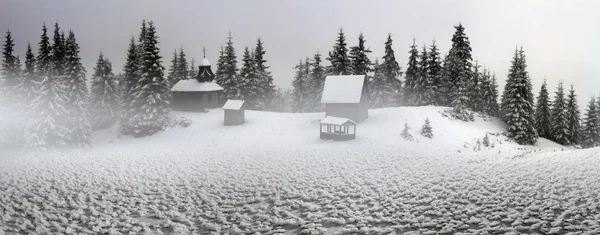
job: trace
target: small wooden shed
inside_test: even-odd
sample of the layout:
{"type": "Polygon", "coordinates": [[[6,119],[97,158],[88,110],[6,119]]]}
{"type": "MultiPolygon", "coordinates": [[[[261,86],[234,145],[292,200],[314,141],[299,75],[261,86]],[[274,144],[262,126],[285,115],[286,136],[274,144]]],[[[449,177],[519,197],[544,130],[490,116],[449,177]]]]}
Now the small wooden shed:
{"type": "Polygon", "coordinates": [[[341,141],[354,140],[356,137],[356,123],[348,118],[336,117],[332,116],[328,116],[320,121],[320,139],[341,141]]]}
{"type": "Polygon", "coordinates": [[[244,100],[229,100],[224,104],[223,108],[224,112],[224,122],[223,124],[227,126],[230,125],[239,125],[244,123],[245,121],[245,111],[246,107],[245,102],[244,100]]]}
{"type": "Polygon", "coordinates": [[[327,76],[324,85],[324,87],[320,103],[325,104],[326,116],[331,116],[348,118],[357,123],[359,123],[368,118],[368,111],[370,99],[369,91],[367,81],[365,75],[346,75],[342,76],[327,76]]]}

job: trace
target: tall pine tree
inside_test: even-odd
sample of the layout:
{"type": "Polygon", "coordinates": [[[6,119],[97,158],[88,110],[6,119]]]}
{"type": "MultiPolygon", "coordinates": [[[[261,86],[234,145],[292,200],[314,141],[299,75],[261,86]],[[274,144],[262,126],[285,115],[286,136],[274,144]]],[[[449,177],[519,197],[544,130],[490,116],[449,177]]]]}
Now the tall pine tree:
{"type": "Polygon", "coordinates": [[[435,94],[428,93],[426,97],[426,91],[429,86],[429,80],[428,61],[429,63],[427,48],[425,44],[419,58],[417,73],[417,78],[414,83],[412,91],[412,96],[410,100],[410,104],[414,106],[422,106],[431,104],[435,101],[435,97],[431,96],[435,94]]]}
{"type": "Polygon", "coordinates": [[[482,93],[482,74],[480,71],[481,66],[479,64],[477,60],[473,68],[471,79],[468,82],[468,87],[467,85],[469,100],[469,107],[474,111],[478,112],[483,110],[485,104],[482,99],[483,98],[482,93]]]}
{"type": "Polygon", "coordinates": [[[558,86],[556,91],[551,113],[552,113],[551,139],[559,144],[566,145],[570,144],[569,137],[569,131],[567,119],[567,114],[566,101],[564,95],[564,90],[562,80],[558,86]]]}
{"type": "Polygon", "coordinates": [[[65,43],[65,67],[65,76],[67,83],[66,90],[67,110],[69,111],[69,115],[67,118],[69,121],[70,136],[69,140],[72,145],[79,147],[90,147],[92,143],[90,118],[88,110],[89,110],[89,95],[85,75],[86,71],[81,62],[81,58],[79,56],[79,45],[77,44],[74,32],[71,29],[65,43]]]}
{"type": "Polygon", "coordinates": [[[430,80],[430,86],[427,90],[434,93],[435,100],[433,104],[438,105],[442,104],[441,101],[445,98],[442,95],[445,88],[442,78],[442,62],[440,57],[440,53],[435,40],[433,40],[432,44],[429,49],[428,62],[428,72],[430,80]]]}
{"type": "Polygon", "coordinates": [[[374,74],[370,82],[369,88],[371,92],[371,106],[375,108],[387,107],[387,104],[384,93],[385,92],[386,80],[381,71],[381,66],[378,60],[376,58],[374,65],[374,74]]]}
{"type": "Polygon", "coordinates": [[[11,31],[7,29],[5,39],[2,50],[2,63],[0,75],[0,79],[4,80],[0,85],[1,91],[0,89],[1,95],[7,95],[10,97],[16,95],[14,91],[17,86],[20,82],[20,68],[17,62],[17,58],[14,54],[14,46],[15,46],[11,31]]]}
{"type": "Polygon", "coordinates": [[[383,92],[383,100],[384,106],[397,106],[400,102],[401,97],[402,83],[400,79],[402,75],[401,68],[396,60],[394,51],[392,47],[393,45],[393,41],[389,33],[387,39],[385,43],[385,50],[383,58],[382,56],[383,61],[381,65],[379,65],[379,71],[383,77],[384,81],[383,92]]]}
{"type": "Polygon", "coordinates": [[[351,61],[351,66],[352,74],[357,75],[367,75],[373,71],[371,62],[367,54],[372,52],[368,47],[367,49],[365,45],[366,39],[365,41],[364,36],[361,32],[358,39],[358,45],[351,47],[350,51],[350,55],[349,57],[351,61]]]}
{"type": "Polygon", "coordinates": [[[582,138],[582,148],[591,148],[595,147],[600,146],[600,126],[597,125],[600,123],[600,116],[598,116],[598,108],[593,97],[592,97],[588,105],[588,109],[586,111],[586,115],[583,123],[582,138]]]}
{"type": "Polygon", "coordinates": [[[39,84],[38,78],[36,74],[35,68],[36,60],[31,48],[30,43],[28,43],[26,52],[25,57],[25,67],[23,73],[22,79],[17,88],[17,92],[21,94],[22,99],[21,100],[21,104],[24,106],[28,105],[37,95],[37,91],[39,84]]]}
{"type": "Polygon", "coordinates": [[[469,40],[465,33],[465,29],[459,22],[459,26],[455,26],[456,31],[452,38],[452,46],[448,55],[447,67],[450,92],[450,101],[458,96],[459,85],[466,85],[470,84],[472,64],[472,57],[471,53],[472,51],[469,40]]]}
{"type": "Polygon", "coordinates": [[[546,80],[545,79],[540,89],[540,92],[538,96],[536,108],[536,129],[540,137],[551,139],[551,128],[552,126],[550,108],[550,102],[549,93],[548,93],[546,80]]]}
{"type": "Polygon", "coordinates": [[[129,46],[126,57],[126,62],[123,69],[124,71],[124,76],[123,83],[121,87],[120,112],[120,123],[120,133],[126,135],[133,134],[133,129],[131,121],[135,113],[136,108],[134,102],[135,88],[138,82],[139,66],[139,62],[137,45],[135,44],[135,40],[132,36],[129,46]]]}
{"type": "Polygon", "coordinates": [[[523,49],[519,50],[515,49],[515,54],[513,58],[502,98],[502,119],[507,123],[507,133],[509,138],[513,138],[518,144],[525,144],[532,145],[536,143],[538,135],[535,126],[535,114],[532,99],[533,95],[528,74],[526,70],[526,61],[523,49]]]}
{"type": "Polygon", "coordinates": [[[178,66],[178,57],[177,52],[175,49],[173,52],[173,56],[171,62],[171,64],[169,68],[167,78],[171,85],[172,86],[174,86],[176,83],[177,72],[178,66]]]}
{"type": "Polygon", "coordinates": [[[325,79],[325,68],[322,64],[321,55],[318,50],[313,58],[312,63],[312,69],[309,76],[308,89],[307,87],[308,93],[308,111],[321,111],[322,107],[321,100],[325,79]]]}
{"type": "Polygon", "coordinates": [[[60,28],[58,24],[59,23],[55,23],[54,28],[54,34],[53,39],[51,59],[52,63],[52,75],[62,81],[64,81],[63,77],[65,68],[64,61],[65,54],[64,35],[61,35],[60,28]]]}
{"type": "Polygon", "coordinates": [[[301,59],[299,63],[295,68],[296,70],[296,74],[292,83],[293,90],[292,91],[292,112],[304,112],[307,110],[309,93],[309,86],[307,72],[306,74],[307,68],[305,67],[309,64],[308,57],[307,61],[303,63],[301,59]]]}
{"type": "Polygon", "coordinates": [[[254,61],[256,65],[256,70],[259,81],[260,95],[260,100],[258,109],[266,109],[272,98],[275,91],[275,86],[273,83],[273,78],[269,70],[269,66],[267,66],[267,61],[265,58],[266,51],[263,44],[261,38],[258,38],[254,52],[254,61]]]}
{"type": "Polygon", "coordinates": [[[42,28],[42,32],[41,37],[38,48],[38,54],[36,60],[36,68],[37,74],[39,78],[43,78],[45,76],[49,76],[50,74],[52,63],[52,50],[49,37],[47,35],[47,28],[44,22],[42,28]]]}
{"type": "Polygon", "coordinates": [[[404,84],[403,95],[403,104],[406,106],[411,106],[411,100],[413,95],[413,91],[414,87],[419,75],[419,67],[418,60],[419,56],[416,44],[415,43],[415,39],[413,39],[413,43],[410,48],[409,53],[409,57],[408,66],[406,71],[404,84]]]}
{"type": "Polygon", "coordinates": [[[350,75],[352,72],[352,66],[350,58],[348,56],[348,52],[346,40],[344,33],[342,29],[340,29],[336,42],[334,45],[333,50],[329,52],[329,57],[326,59],[330,61],[331,65],[329,69],[328,74],[333,75],[350,75]]]}
{"type": "Polygon", "coordinates": [[[256,109],[257,107],[261,107],[260,103],[263,102],[261,95],[262,90],[260,86],[260,81],[258,77],[257,71],[257,67],[255,61],[254,55],[250,51],[248,47],[245,47],[243,58],[242,57],[243,65],[239,75],[240,81],[240,87],[241,97],[246,101],[249,108],[252,109],[256,109]]]}
{"type": "Polygon", "coordinates": [[[233,45],[231,33],[229,33],[228,40],[223,52],[223,56],[222,57],[217,65],[217,71],[215,79],[215,82],[224,88],[224,93],[227,99],[241,99],[242,97],[240,89],[240,80],[238,76],[237,59],[235,49],[233,45]]]}
{"type": "Polygon", "coordinates": [[[481,99],[483,104],[482,111],[486,114],[493,117],[497,117],[499,110],[499,106],[497,100],[498,96],[497,95],[497,85],[495,79],[491,75],[489,70],[485,69],[482,74],[481,84],[481,99]]]}
{"type": "Polygon", "coordinates": [[[568,129],[568,138],[571,145],[576,145],[580,144],[581,136],[581,120],[579,108],[576,93],[572,84],[571,87],[566,104],[567,119],[568,129]]]}
{"type": "Polygon", "coordinates": [[[167,125],[169,120],[168,116],[170,112],[170,102],[171,96],[170,85],[168,81],[164,76],[164,70],[158,46],[158,38],[154,24],[151,20],[145,32],[143,43],[143,52],[144,52],[140,69],[141,76],[135,88],[134,105],[139,108],[132,119],[133,131],[135,137],[146,136],[154,134],[164,129],[167,125]]]}
{"type": "Polygon", "coordinates": [[[116,120],[118,112],[118,91],[115,77],[112,71],[112,66],[109,60],[103,57],[105,56],[101,53],[98,58],[92,79],[91,90],[91,115],[92,125],[94,129],[103,129],[111,126],[116,120]]]}
{"type": "Polygon", "coordinates": [[[177,73],[176,80],[171,84],[175,84],[180,80],[185,80],[189,78],[188,75],[189,72],[188,69],[189,64],[188,64],[185,52],[184,51],[183,47],[180,47],[178,56],[177,61],[177,73]]]}

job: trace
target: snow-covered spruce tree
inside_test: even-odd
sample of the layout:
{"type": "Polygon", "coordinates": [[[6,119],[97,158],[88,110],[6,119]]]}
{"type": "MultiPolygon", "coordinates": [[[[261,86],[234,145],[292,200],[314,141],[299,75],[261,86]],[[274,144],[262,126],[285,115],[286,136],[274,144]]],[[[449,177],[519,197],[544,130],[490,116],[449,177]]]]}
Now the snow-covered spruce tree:
{"type": "Polygon", "coordinates": [[[177,72],[176,81],[174,81],[173,85],[177,83],[180,80],[185,80],[189,78],[188,75],[189,71],[188,70],[189,63],[187,61],[186,55],[184,51],[183,47],[180,47],[177,62],[177,72]]]}
{"type": "Polygon", "coordinates": [[[429,118],[427,118],[426,117],[425,122],[421,129],[421,135],[423,135],[423,136],[431,139],[433,136],[433,131],[430,122],[429,118]]]}
{"type": "Polygon", "coordinates": [[[225,68],[225,51],[223,46],[221,46],[219,51],[219,55],[216,66],[215,73],[215,82],[220,85],[221,84],[222,84],[225,68]]]}
{"type": "Polygon", "coordinates": [[[437,47],[435,39],[429,49],[428,59],[428,76],[430,80],[430,84],[428,88],[427,87],[427,92],[434,93],[435,99],[433,105],[441,105],[441,100],[445,99],[442,96],[444,92],[445,88],[442,78],[442,63],[439,50],[437,47]]]}
{"type": "Polygon", "coordinates": [[[188,72],[188,79],[194,79],[198,72],[198,68],[196,68],[195,63],[195,58],[192,58],[188,72]]]}
{"type": "Polygon", "coordinates": [[[11,104],[15,104],[19,99],[15,97],[18,95],[15,89],[20,82],[20,67],[17,62],[17,58],[14,54],[14,46],[15,46],[11,31],[7,29],[5,39],[2,50],[2,61],[0,75],[1,80],[0,87],[0,95],[4,95],[7,103],[11,104]]]}
{"type": "Polygon", "coordinates": [[[66,40],[65,53],[65,67],[66,91],[67,107],[65,107],[70,114],[66,118],[69,123],[68,127],[70,131],[69,144],[82,148],[90,147],[92,143],[91,133],[92,129],[90,121],[89,108],[90,108],[88,87],[87,87],[85,75],[86,71],[81,62],[81,58],[79,56],[79,46],[77,43],[74,32],[71,29],[66,40]]]}
{"type": "Polygon", "coordinates": [[[325,78],[325,68],[322,64],[321,55],[318,50],[313,58],[312,63],[312,69],[309,76],[308,91],[308,111],[321,111],[322,109],[321,98],[324,86],[325,78]]]}
{"type": "Polygon", "coordinates": [[[374,74],[372,78],[369,83],[369,87],[371,94],[371,107],[377,108],[386,107],[387,104],[384,93],[385,85],[386,80],[381,70],[381,66],[378,59],[376,59],[374,65],[374,74]]]}
{"type": "Polygon", "coordinates": [[[495,78],[492,78],[489,70],[485,69],[484,70],[481,76],[481,98],[483,106],[482,107],[482,112],[488,115],[493,117],[497,116],[498,112],[499,106],[497,102],[497,91],[495,90],[497,86],[495,83],[495,78]]]}
{"type": "MultiPolygon", "coordinates": [[[[468,99],[468,94],[466,89],[466,85],[460,84],[459,89],[456,93],[456,95],[451,104],[453,108],[451,114],[453,117],[466,122],[467,121],[473,121],[474,119],[473,114],[469,111],[468,107],[469,97],[468,99]]],[[[461,83],[465,83],[464,81],[461,83]]]]}
{"type": "Polygon", "coordinates": [[[568,133],[569,142],[573,145],[577,145],[581,143],[581,120],[579,108],[576,93],[572,84],[571,87],[566,104],[567,117],[568,133]]]}
{"type": "Polygon", "coordinates": [[[44,149],[49,148],[66,146],[69,140],[70,133],[67,127],[70,123],[64,118],[69,116],[67,109],[63,106],[65,98],[62,92],[62,86],[58,80],[50,78],[47,76],[42,79],[38,92],[38,96],[31,102],[29,108],[33,114],[31,122],[26,129],[27,147],[44,149]]]}
{"type": "Polygon", "coordinates": [[[413,95],[413,89],[419,74],[418,58],[419,58],[417,47],[415,43],[415,39],[413,39],[413,43],[410,48],[409,53],[410,54],[409,59],[408,66],[406,71],[403,92],[403,106],[411,106],[414,105],[410,102],[413,95]]]}
{"type": "Polygon", "coordinates": [[[469,97],[470,103],[469,107],[474,111],[479,112],[483,110],[485,104],[482,99],[482,88],[481,90],[482,82],[482,74],[480,71],[481,66],[480,66],[478,61],[476,61],[474,67],[473,65],[473,70],[471,78],[467,86],[467,92],[469,97]]]}
{"type": "Polygon", "coordinates": [[[351,61],[351,68],[352,74],[357,75],[368,75],[372,70],[373,72],[372,64],[368,56],[368,54],[372,52],[369,48],[366,48],[365,44],[366,40],[364,39],[364,35],[361,33],[358,38],[358,45],[350,48],[350,55],[349,57],[351,61]]]}
{"type": "Polygon", "coordinates": [[[405,121],[404,129],[403,130],[401,134],[401,135],[405,140],[412,141],[413,139],[413,135],[409,132],[411,128],[408,125],[407,121],[405,121]]]}
{"type": "Polygon", "coordinates": [[[224,93],[227,99],[241,99],[242,97],[240,90],[240,80],[238,76],[237,59],[235,49],[233,45],[231,33],[229,33],[228,40],[226,45],[224,49],[222,60],[222,66],[220,70],[217,64],[217,70],[219,73],[215,78],[216,83],[224,88],[224,93]]]}
{"type": "Polygon", "coordinates": [[[134,105],[134,100],[135,92],[134,88],[135,88],[138,82],[139,78],[138,76],[139,72],[139,61],[137,49],[137,45],[135,44],[135,40],[132,36],[129,46],[126,57],[126,62],[123,69],[124,73],[123,83],[120,85],[121,89],[121,95],[119,113],[119,125],[120,133],[126,135],[133,134],[133,130],[131,122],[130,122],[133,117],[135,113],[136,108],[134,105]]]}
{"type": "Polygon", "coordinates": [[[307,110],[308,96],[309,96],[307,76],[305,67],[308,62],[304,63],[300,60],[299,64],[295,67],[296,71],[296,74],[292,83],[293,90],[292,91],[292,112],[304,112],[307,110]]]}
{"type": "Polygon", "coordinates": [[[112,71],[112,64],[107,60],[101,52],[100,54],[92,77],[91,90],[91,104],[90,112],[92,125],[94,129],[103,129],[111,126],[116,120],[118,112],[118,91],[115,77],[112,71]]]}
{"type": "Polygon", "coordinates": [[[171,64],[169,68],[167,78],[171,86],[174,86],[176,82],[175,80],[176,80],[178,65],[178,57],[177,52],[175,49],[173,52],[173,56],[171,62],[171,64]]]}
{"type": "Polygon", "coordinates": [[[494,116],[495,117],[499,117],[500,115],[500,106],[498,102],[498,86],[496,77],[495,72],[492,76],[491,81],[491,91],[493,99],[488,102],[488,105],[490,105],[489,110],[490,108],[490,115],[494,116]]]}
{"type": "Polygon", "coordinates": [[[430,85],[429,80],[428,61],[429,63],[427,48],[425,44],[419,58],[417,74],[417,78],[414,83],[412,91],[413,91],[412,96],[410,100],[411,105],[418,106],[423,106],[432,104],[436,99],[430,91],[427,98],[425,93],[427,89],[430,85]]]}
{"type": "Polygon", "coordinates": [[[389,33],[387,39],[385,43],[385,50],[382,63],[379,67],[379,71],[382,75],[384,79],[383,94],[383,102],[384,106],[388,107],[393,106],[399,106],[401,98],[402,83],[399,78],[403,75],[402,74],[401,68],[395,58],[395,53],[392,47],[393,41],[389,33]]]}
{"type": "Polygon", "coordinates": [[[51,53],[52,51],[51,58],[51,64],[53,73],[52,75],[56,78],[60,79],[61,83],[65,81],[64,74],[65,65],[64,61],[65,53],[65,44],[64,35],[60,33],[60,28],[57,22],[54,25],[54,32],[52,48],[51,53]]]}
{"type": "Polygon", "coordinates": [[[50,40],[47,35],[47,28],[44,22],[42,28],[42,32],[40,41],[38,47],[38,54],[36,60],[36,71],[39,79],[45,76],[50,76],[49,72],[51,68],[51,50],[50,40]]]}
{"type": "Polygon", "coordinates": [[[595,147],[600,146],[600,126],[597,125],[600,123],[600,116],[598,116],[598,108],[593,97],[592,97],[588,105],[588,109],[586,111],[586,115],[584,119],[583,125],[582,138],[582,142],[581,144],[583,148],[591,148],[595,147]]]}
{"type": "Polygon", "coordinates": [[[253,54],[250,51],[248,47],[245,47],[244,53],[242,58],[243,64],[242,68],[241,68],[239,77],[240,79],[240,88],[241,96],[247,103],[249,109],[255,109],[262,106],[260,102],[263,102],[261,95],[262,90],[260,86],[260,81],[258,77],[257,69],[253,54]]]}
{"type": "Polygon", "coordinates": [[[28,43],[26,52],[25,57],[25,67],[23,71],[23,75],[21,80],[16,89],[20,95],[21,99],[19,103],[24,107],[28,105],[37,95],[37,91],[39,84],[38,78],[36,74],[35,68],[36,60],[31,48],[30,43],[28,43]]]}
{"type": "Polygon", "coordinates": [[[450,75],[450,70],[449,68],[450,66],[448,62],[449,58],[448,54],[446,54],[443,59],[442,67],[441,72],[440,81],[439,83],[441,87],[438,89],[439,95],[439,105],[446,106],[451,106],[451,104],[452,100],[450,95],[451,89],[451,83],[449,79],[450,75]]]}
{"type": "Polygon", "coordinates": [[[336,42],[334,45],[333,50],[329,52],[329,57],[326,59],[330,61],[331,65],[328,72],[329,75],[350,75],[352,72],[352,68],[351,61],[348,55],[347,43],[345,41],[346,39],[344,35],[343,29],[340,29],[336,42]]]}
{"type": "Polygon", "coordinates": [[[449,82],[450,90],[450,100],[455,99],[458,94],[459,86],[461,84],[468,85],[470,81],[472,69],[472,58],[471,53],[472,51],[469,40],[465,33],[465,29],[459,22],[459,26],[454,26],[456,30],[452,38],[452,46],[449,51],[447,65],[449,82]]]}
{"type": "Polygon", "coordinates": [[[140,68],[140,72],[142,75],[139,80],[134,89],[134,107],[141,107],[135,113],[132,119],[133,130],[134,136],[138,137],[152,135],[164,129],[168,124],[168,117],[170,110],[170,103],[171,95],[169,82],[164,76],[164,70],[158,46],[158,38],[154,24],[151,20],[146,30],[143,48],[144,53],[142,61],[145,61],[140,68]]]}
{"type": "Polygon", "coordinates": [[[551,123],[550,102],[549,93],[548,93],[546,80],[545,79],[541,87],[537,100],[536,111],[535,110],[536,116],[536,129],[540,137],[551,139],[551,123]]]}
{"type": "Polygon", "coordinates": [[[272,98],[275,91],[275,86],[273,83],[273,78],[269,70],[269,66],[267,66],[267,62],[265,58],[266,51],[263,44],[261,38],[258,38],[254,52],[254,59],[256,66],[257,74],[259,81],[260,94],[261,94],[259,105],[257,108],[262,110],[267,109],[268,104],[272,98]]]}
{"type": "Polygon", "coordinates": [[[516,49],[509,72],[503,95],[501,108],[502,118],[507,124],[507,133],[508,137],[513,139],[519,144],[526,144],[533,145],[537,140],[538,135],[535,127],[535,116],[532,98],[533,96],[528,74],[526,70],[526,60],[522,47],[520,50],[516,49]]]}
{"type": "Polygon", "coordinates": [[[569,131],[567,119],[567,112],[566,101],[564,95],[564,90],[563,85],[561,80],[558,85],[551,111],[552,115],[551,139],[559,144],[566,145],[570,144],[569,137],[569,131]]]}

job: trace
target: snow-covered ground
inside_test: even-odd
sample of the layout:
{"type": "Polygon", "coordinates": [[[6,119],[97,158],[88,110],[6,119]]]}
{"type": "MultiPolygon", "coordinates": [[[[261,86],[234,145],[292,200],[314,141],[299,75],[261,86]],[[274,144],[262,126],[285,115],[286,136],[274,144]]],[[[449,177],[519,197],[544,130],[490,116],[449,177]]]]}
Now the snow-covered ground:
{"type": "Polygon", "coordinates": [[[543,234],[577,232],[591,234],[600,234],[600,149],[576,150],[564,148],[542,138],[536,147],[520,147],[501,136],[489,135],[491,147],[478,146],[485,134],[502,132],[500,121],[478,119],[473,124],[443,118],[440,107],[416,108],[394,108],[371,110],[369,119],[357,126],[357,140],[345,142],[319,140],[319,121],[325,114],[293,114],[258,112],[246,112],[247,123],[240,126],[222,126],[222,110],[212,110],[208,113],[177,113],[173,115],[186,117],[194,123],[188,128],[175,127],[148,138],[116,138],[116,129],[95,132],[95,148],[88,151],[69,151],[34,153],[0,152],[0,234],[97,233],[146,233],[287,234],[384,234],[388,233],[441,234],[475,234],[522,233],[543,234]],[[430,118],[434,134],[433,140],[425,138],[418,134],[426,116],[430,118]],[[406,141],[400,136],[405,120],[410,124],[415,141],[406,141]]]}

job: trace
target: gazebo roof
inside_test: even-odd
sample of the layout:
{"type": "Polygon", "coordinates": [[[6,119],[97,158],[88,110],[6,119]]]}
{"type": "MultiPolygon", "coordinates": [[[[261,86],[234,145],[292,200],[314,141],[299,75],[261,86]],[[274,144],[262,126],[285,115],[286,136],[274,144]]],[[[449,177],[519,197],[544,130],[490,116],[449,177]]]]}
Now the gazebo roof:
{"type": "Polygon", "coordinates": [[[363,87],[365,80],[365,75],[346,75],[342,76],[327,76],[324,85],[322,96],[321,103],[360,103],[362,95],[363,87]]]}
{"type": "Polygon", "coordinates": [[[350,124],[356,125],[357,124],[353,121],[347,118],[337,117],[332,116],[328,116],[319,122],[322,124],[336,125],[340,126],[350,124]]]}
{"type": "Polygon", "coordinates": [[[245,102],[244,100],[229,100],[224,104],[223,109],[226,110],[241,110],[245,102]]]}
{"type": "Polygon", "coordinates": [[[201,92],[220,91],[224,89],[221,86],[214,82],[199,82],[195,79],[189,79],[187,80],[181,80],[176,83],[171,89],[171,91],[182,92],[201,92]]]}

